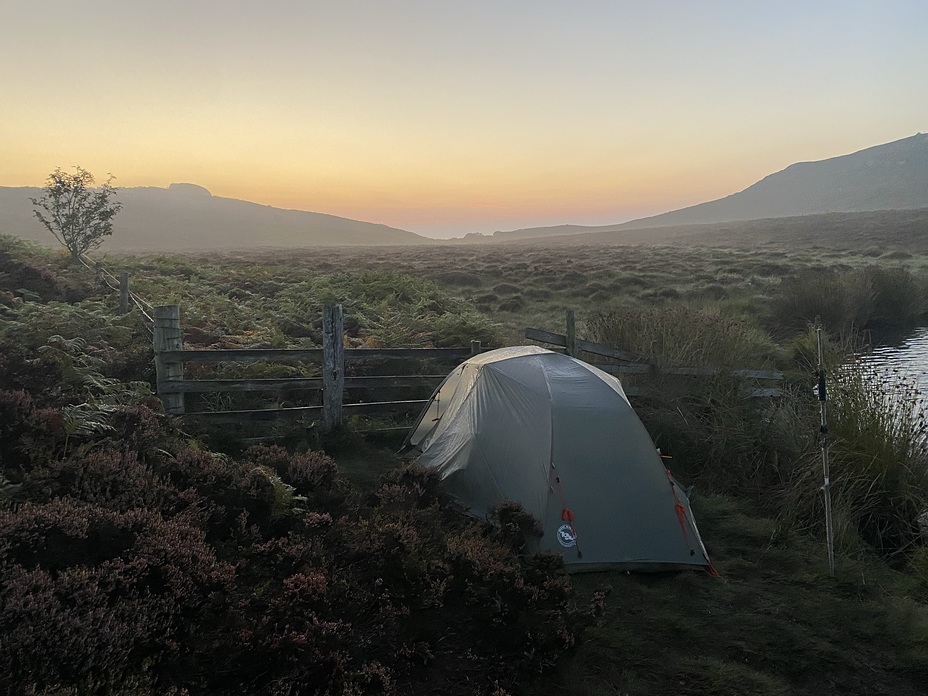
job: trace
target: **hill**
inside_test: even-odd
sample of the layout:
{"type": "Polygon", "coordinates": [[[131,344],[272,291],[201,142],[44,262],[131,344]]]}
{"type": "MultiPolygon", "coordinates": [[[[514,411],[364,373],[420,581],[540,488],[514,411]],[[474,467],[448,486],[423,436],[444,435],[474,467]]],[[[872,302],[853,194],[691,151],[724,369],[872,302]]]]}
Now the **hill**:
{"type": "Polygon", "coordinates": [[[587,228],[582,232],[540,237],[525,237],[513,241],[517,243],[556,246],[655,244],[727,246],[741,247],[776,246],[823,247],[843,249],[859,249],[874,248],[911,252],[928,252],[928,207],[919,209],[823,214],[697,224],[685,224],[651,228],[627,228],[621,227],[587,228]]]}
{"type": "MultiPolygon", "coordinates": [[[[313,212],[281,209],[236,199],[213,196],[207,189],[191,184],[171,184],[168,188],[142,187],[119,189],[118,198],[124,207],[115,220],[114,234],[103,245],[102,249],[118,251],[170,251],[200,249],[236,249],[266,247],[296,247],[342,245],[378,245],[423,244],[432,241],[414,233],[382,225],[313,212]]],[[[47,244],[55,243],[50,235],[32,215],[31,197],[41,197],[42,189],[35,187],[0,187],[0,232],[47,244]]]]}
{"type": "Polygon", "coordinates": [[[803,216],[821,214],[928,208],[928,134],[920,134],[853,153],[820,161],[796,163],[779,172],[770,175],[742,191],[720,199],[657,215],[620,224],[594,227],[570,226],[532,228],[494,233],[493,239],[497,241],[614,231],[803,216]]]}

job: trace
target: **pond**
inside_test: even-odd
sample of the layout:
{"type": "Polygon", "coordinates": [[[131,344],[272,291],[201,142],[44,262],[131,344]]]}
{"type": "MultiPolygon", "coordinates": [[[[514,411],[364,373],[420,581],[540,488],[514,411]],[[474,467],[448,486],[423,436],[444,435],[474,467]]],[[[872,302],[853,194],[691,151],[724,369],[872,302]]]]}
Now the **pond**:
{"type": "Polygon", "coordinates": [[[922,401],[928,405],[928,327],[921,327],[900,342],[893,345],[887,345],[876,348],[870,353],[864,357],[864,362],[879,371],[890,372],[898,371],[896,374],[914,379],[919,389],[922,393],[922,401]]]}

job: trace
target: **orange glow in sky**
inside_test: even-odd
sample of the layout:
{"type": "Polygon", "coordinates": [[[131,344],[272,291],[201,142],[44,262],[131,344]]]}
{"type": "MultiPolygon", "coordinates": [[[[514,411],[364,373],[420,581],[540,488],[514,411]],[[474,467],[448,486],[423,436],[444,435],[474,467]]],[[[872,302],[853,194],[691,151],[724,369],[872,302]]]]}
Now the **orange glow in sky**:
{"type": "Polygon", "coordinates": [[[218,195],[384,223],[435,237],[536,225],[613,223],[729,195],[794,162],[839,155],[928,130],[928,95],[923,74],[928,62],[928,3],[843,1],[804,3],[560,1],[510,2],[425,0],[232,3],[215,0],[146,2],[6,0],[0,30],[0,186],[40,185],[54,167],[82,166],[101,177],[112,171],[119,186],[165,186],[173,182],[194,182],[218,195]]]}

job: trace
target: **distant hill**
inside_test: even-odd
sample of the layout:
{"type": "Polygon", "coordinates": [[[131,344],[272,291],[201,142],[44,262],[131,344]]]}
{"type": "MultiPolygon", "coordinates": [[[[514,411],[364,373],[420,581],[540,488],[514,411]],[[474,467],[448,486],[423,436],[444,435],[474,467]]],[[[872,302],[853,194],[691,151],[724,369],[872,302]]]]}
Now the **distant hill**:
{"type": "Polygon", "coordinates": [[[801,216],[816,214],[928,208],[928,134],[920,134],[846,155],[819,161],[797,163],[768,176],[741,192],[716,200],[654,216],[619,224],[594,227],[570,226],[533,228],[493,233],[494,242],[534,237],[546,237],[627,229],[637,229],[801,216]]]}
{"type": "MultiPolygon", "coordinates": [[[[114,220],[114,232],[101,249],[119,251],[174,251],[197,249],[238,249],[264,247],[289,247],[300,248],[316,246],[426,244],[434,241],[400,229],[313,212],[281,209],[235,199],[212,196],[207,189],[191,184],[171,184],[168,188],[142,187],[120,189],[117,196],[123,207],[114,220]]],[[[42,189],[34,187],[0,187],[0,232],[47,244],[55,244],[54,239],[33,216],[30,197],[41,197],[42,189]]]]}
{"type": "Polygon", "coordinates": [[[557,246],[671,245],[678,247],[693,245],[736,247],[761,247],[768,245],[778,248],[788,247],[868,250],[877,256],[887,253],[909,252],[928,253],[928,207],[908,210],[888,210],[842,213],[827,213],[811,215],[647,228],[615,229],[567,235],[511,239],[510,244],[557,246]]]}

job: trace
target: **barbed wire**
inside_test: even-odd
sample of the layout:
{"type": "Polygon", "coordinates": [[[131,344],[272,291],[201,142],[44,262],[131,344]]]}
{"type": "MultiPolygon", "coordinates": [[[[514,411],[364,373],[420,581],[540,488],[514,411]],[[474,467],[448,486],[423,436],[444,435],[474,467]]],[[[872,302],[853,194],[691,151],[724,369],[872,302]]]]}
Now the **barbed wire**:
{"type": "MultiPolygon", "coordinates": [[[[95,272],[99,271],[99,278],[110,290],[119,291],[120,280],[103,266],[102,262],[93,259],[85,254],[79,254],[78,259],[87,269],[95,272]],[[118,285],[115,286],[110,283],[110,279],[118,285]],[[87,261],[91,262],[95,265],[91,266],[87,261]]],[[[148,322],[142,324],[150,336],[154,335],[153,328],[154,320],[149,312],[153,312],[153,305],[136,293],[130,290],[128,292],[129,300],[137,307],[142,315],[148,322]]]]}

